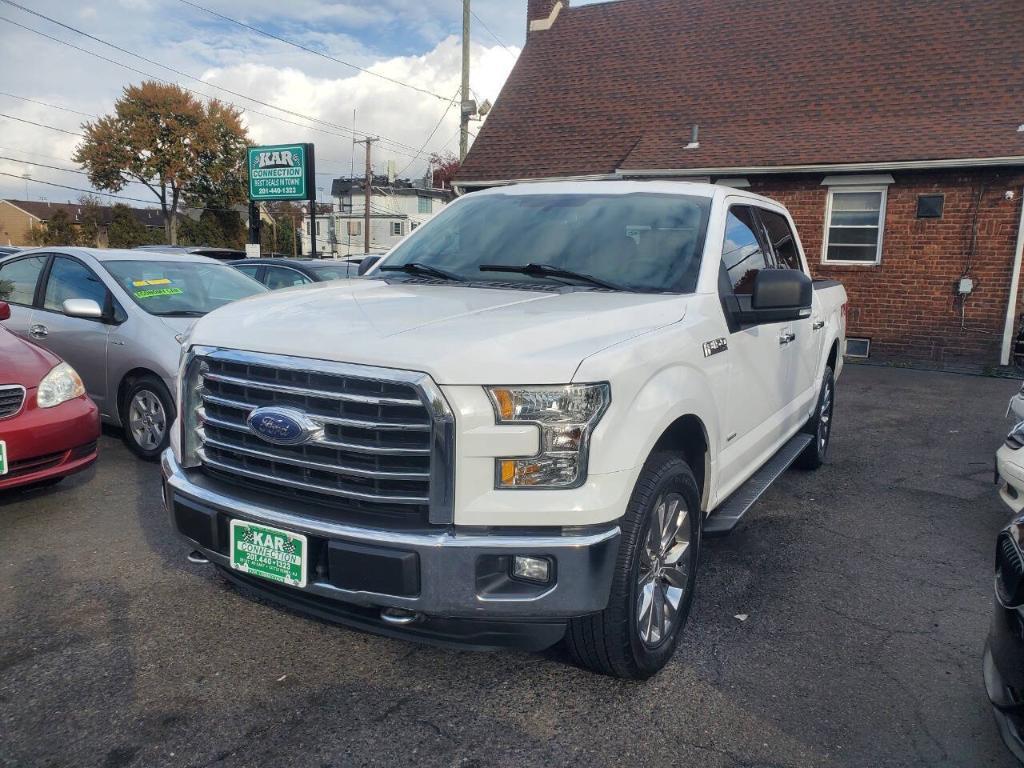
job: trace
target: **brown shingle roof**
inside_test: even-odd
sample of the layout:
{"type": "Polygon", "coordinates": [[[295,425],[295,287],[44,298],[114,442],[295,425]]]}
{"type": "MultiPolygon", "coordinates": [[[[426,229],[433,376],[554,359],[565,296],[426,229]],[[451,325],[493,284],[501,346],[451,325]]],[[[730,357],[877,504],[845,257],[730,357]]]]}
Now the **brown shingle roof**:
{"type": "Polygon", "coordinates": [[[620,0],[563,10],[550,30],[533,32],[459,174],[459,182],[611,173],[620,170],[739,168],[1024,156],[1024,45],[1024,7],[1019,0],[987,0],[983,3],[940,0],[778,0],[768,4],[739,0],[620,0]],[[685,150],[693,123],[700,124],[699,149],[685,150]]]}

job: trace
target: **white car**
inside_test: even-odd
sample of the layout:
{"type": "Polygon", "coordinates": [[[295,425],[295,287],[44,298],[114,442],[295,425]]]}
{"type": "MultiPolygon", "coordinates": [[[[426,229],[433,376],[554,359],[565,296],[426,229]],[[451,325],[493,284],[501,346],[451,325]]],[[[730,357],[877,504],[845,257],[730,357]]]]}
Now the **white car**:
{"type": "Polygon", "coordinates": [[[1020,514],[1024,509],[1024,453],[1021,449],[1024,445],[1024,385],[1021,390],[1010,398],[1007,409],[1007,416],[1014,424],[1003,444],[996,452],[996,478],[1000,486],[1000,497],[1015,514],[1020,514]]]}
{"type": "Polygon", "coordinates": [[[793,462],[812,469],[823,464],[831,435],[835,380],[842,368],[846,291],[835,281],[812,282],[792,219],[781,204],[747,192],[705,184],[659,182],[522,184],[466,195],[412,234],[362,279],[287,289],[218,310],[195,324],[179,381],[181,417],[162,462],[169,515],[198,558],[212,561],[245,588],[305,611],[360,627],[412,638],[480,646],[546,647],[566,636],[577,661],[601,672],[626,678],[647,678],[669,660],[691,607],[703,536],[729,532],[765,489],[793,462]]]}

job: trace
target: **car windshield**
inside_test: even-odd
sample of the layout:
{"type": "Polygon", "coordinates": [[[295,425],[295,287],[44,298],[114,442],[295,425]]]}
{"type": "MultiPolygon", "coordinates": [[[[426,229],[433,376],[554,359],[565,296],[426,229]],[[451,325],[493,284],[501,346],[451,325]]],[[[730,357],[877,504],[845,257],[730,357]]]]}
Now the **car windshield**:
{"type": "Polygon", "coordinates": [[[312,265],[308,268],[317,275],[320,280],[325,281],[344,279],[355,274],[358,268],[353,265],[342,264],[318,265],[312,265]]]}
{"type": "Polygon", "coordinates": [[[204,315],[227,303],[255,294],[266,292],[266,287],[226,264],[189,261],[164,261],[144,259],[128,261],[106,261],[103,266],[140,307],[152,315],[187,317],[204,315]]]}
{"type": "Polygon", "coordinates": [[[689,293],[695,290],[711,203],[710,198],[680,194],[634,193],[626,194],[506,194],[471,196],[446,209],[400,246],[384,262],[387,269],[374,276],[400,280],[428,276],[424,267],[443,271],[464,280],[566,284],[595,287],[595,282],[550,274],[481,271],[480,266],[522,267],[530,264],[547,266],[562,272],[573,272],[628,291],[689,293]],[[414,265],[404,272],[394,271],[405,265],[414,265]]]}

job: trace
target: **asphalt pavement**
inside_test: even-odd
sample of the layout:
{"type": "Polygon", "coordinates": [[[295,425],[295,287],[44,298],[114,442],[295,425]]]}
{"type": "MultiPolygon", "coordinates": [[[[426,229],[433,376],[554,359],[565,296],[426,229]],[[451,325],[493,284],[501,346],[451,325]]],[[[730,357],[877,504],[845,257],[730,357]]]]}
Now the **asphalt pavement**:
{"type": "Polygon", "coordinates": [[[542,654],[442,650],[324,624],[241,597],[212,568],[186,562],[187,548],[174,538],[160,503],[158,466],[134,460],[113,431],[103,436],[98,467],[46,491],[0,494],[0,761],[5,766],[469,766],[1015,766],[999,739],[983,688],[980,659],[992,605],[994,538],[1008,516],[992,484],[993,453],[1006,433],[1005,406],[1018,384],[1008,380],[849,365],[839,383],[834,437],[828,465],[817,472],[789,471],[730,536],[707,544],[693,613],[671,665],[647,683],[618,682],[573,667],[559,648],[542,654]]]}

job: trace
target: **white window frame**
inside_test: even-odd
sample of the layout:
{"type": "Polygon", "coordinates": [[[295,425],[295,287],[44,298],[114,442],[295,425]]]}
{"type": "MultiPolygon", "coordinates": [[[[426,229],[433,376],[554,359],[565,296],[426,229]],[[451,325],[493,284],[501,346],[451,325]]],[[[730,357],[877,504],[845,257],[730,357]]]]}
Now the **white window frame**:
{"type": "Polygon", "coordinates": [[[392,221],[391,224],[391,236],[395,237],[399,237],[403,236],[404,232],[404,227],[402,221],[392,221]]]}
{"type": "Polygon", "coordinates": [[[881,261],[884,238],[888,185],[883,184],[875,185],[838,185],[829,187],[826,208],[822,244],[821,261],[822,265],[846,265],[872,267],[880,265],[881,261]],[[874,261],[828,259],[829,234],[833,203],[833,196],[837,193],[881,193],[878,227],[878,239],[874,261]]]}

